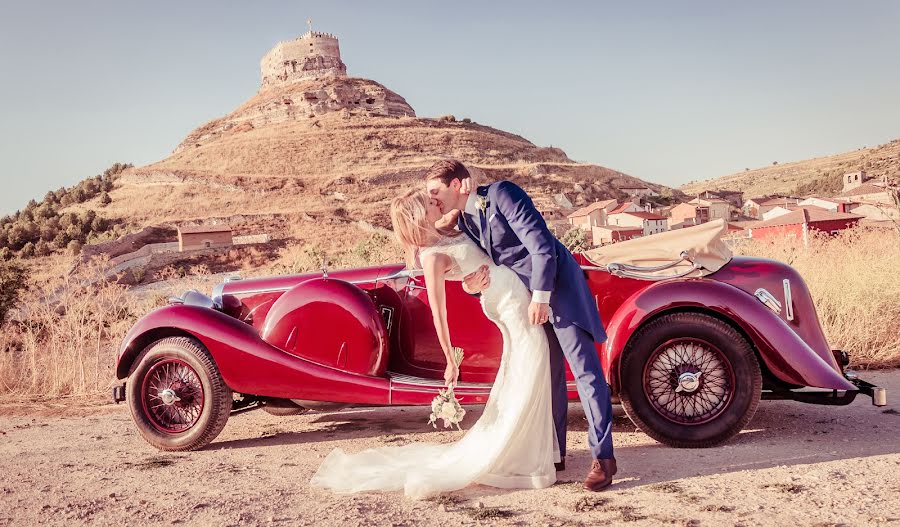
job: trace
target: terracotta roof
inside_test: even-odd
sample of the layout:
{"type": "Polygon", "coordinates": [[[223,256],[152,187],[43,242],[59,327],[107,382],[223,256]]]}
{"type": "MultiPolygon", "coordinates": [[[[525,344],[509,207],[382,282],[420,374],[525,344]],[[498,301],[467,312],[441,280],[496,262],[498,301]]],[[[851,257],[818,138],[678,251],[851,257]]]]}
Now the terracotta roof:
{"type": "Polygon", "coordinates": [[[200,233],[217,232],[231,232],[231,227],[227,225],[202,225],[198,226],[184,226],[178,227],[178,231],[182,234],[200,233]]]}
{"type": "Polygon", "coordinates": [[[643,211],[638,212],[623,212],[620,214],[626,214],[642,218],[642,219],[655,220],[662,220],[666,219],[666,218],[657,214],[643,211]]]}
{"type": "Polygon", "coordinates": [[[621,213],[627,208],[632,205],[634,204],[630,202],[627,202],[620,205],[608,213],[611,215],[614,214],[621,213]]]}
{"type": "Polygon", "coordinates": [[[866,183],[858,187],[842,193],[841,196],[850,196],[870,194],[881,193],[888,191],[884,188],[870,183],[866,183]]]}
{"type": "Polygon", "coordinates": [[[756,201],[761,205],[772,205],[776,206],[781,205],[796,205],[799,199],[795,198],[774,197],[760,201],[756,201]]]}
{"type": "Polygon", "coordinates": [[[816,205],[790,205],[786,207],[789,210],[797,210],[801,209],[814,210],[829,210],[823,207],[816,205]]]}
{"type": "Polygon", "coordinates": [[[863,216],[853,214],[832,212],[824,209],[819,210],[802,208],[791,212],[756,224],[751,228],[759,228],[800,224],[834,220],[851,219],[859,219],[863,216]]]}
{"type": "Polygon", "coordinates": [[[601,209],[608,207],[610,204],[618,202],[614,199],[599,201],[578,209],[566,217],[570,218],[586,216],[595,211],[601,209]]]}

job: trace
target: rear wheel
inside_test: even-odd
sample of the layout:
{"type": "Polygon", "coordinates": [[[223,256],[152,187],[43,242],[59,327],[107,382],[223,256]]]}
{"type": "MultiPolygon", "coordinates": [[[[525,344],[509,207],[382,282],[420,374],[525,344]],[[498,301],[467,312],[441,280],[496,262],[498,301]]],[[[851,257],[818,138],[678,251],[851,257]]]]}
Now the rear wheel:
{"type": "Polygon", "coordinates": [[[623,352],[621,400],[627,415],[643,431],[658,441],[674,447],[707,447],[722,443],[740,432],[753,416],[759,403],[762,381],[759,365],[750,343],[730,325],[714,317],[699,313],[674,313],[660,317],[636,331],[623,352]]]}
{"type": "Polygon", "coordinates": [[[132,366],[127,385],[127,398],[134,422],[144,439],[157,448],[168,451],[183,451],[200,449],[210,443],[223,429],[228,419],[233,401],[232,392],[225,384],[214,361],[205,348],[195,339],[184,337],[170,337],[158,341],[147,347],[137,358],[132,366]]]}

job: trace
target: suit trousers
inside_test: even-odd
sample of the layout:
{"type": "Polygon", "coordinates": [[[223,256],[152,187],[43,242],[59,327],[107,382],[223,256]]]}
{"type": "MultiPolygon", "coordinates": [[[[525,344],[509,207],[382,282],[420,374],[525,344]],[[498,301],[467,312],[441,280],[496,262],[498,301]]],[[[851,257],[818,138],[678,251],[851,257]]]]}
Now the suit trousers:
{"type": "Polygon", "coordinates": [[[557,319],[558,321],[545,323],[544,328],[549,341],[551,386],[553,415],[561,456],[565,456],[568,397],[564,362],[568,362],[576,383],[578,392],[588,423],[588,444],[594,459],[609,459],[614,457],[612,435],[612,411],[610,389],[605,379],[593,337],[589,332],[573,323],[557,319]]]}

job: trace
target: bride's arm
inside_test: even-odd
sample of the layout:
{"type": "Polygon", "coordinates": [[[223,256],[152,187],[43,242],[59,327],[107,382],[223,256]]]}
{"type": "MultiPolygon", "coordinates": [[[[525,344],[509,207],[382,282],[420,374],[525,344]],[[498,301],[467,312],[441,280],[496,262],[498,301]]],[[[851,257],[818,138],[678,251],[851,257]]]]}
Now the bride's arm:
{"type": "Polygon", "coordinates": [[[424,257],[422,263],[429,302],[438,339],[447,361],[447,367],[445,371],[445,382],[448,386],[456,383],[459,374],[458,369],[454,361],[447,317],[446,300],[445,275],[452,263],[449,257],[443,254],[429,254],[424,257]]]}

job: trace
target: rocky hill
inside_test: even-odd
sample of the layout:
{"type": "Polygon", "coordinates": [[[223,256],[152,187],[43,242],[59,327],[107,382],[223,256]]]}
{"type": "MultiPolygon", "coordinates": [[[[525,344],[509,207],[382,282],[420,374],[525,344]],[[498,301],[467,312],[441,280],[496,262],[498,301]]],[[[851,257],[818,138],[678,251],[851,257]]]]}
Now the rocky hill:
{"type": "MultiPolygon", "coordinates": [[[[136,232],[149,226],[171,227],[188,222],[221,222],[230,224],[237,234],[268,234],[274,239],[314,244],[325,250],[350,247],[389,225],[388,207],[391,199],[412,185],[420,185],[423,170],[440,158],[456,158],[468,165],[480,183],[509,178],[525,188],[548,218],[562,219],[574,208],[599,199],[625,197],[617,188],[645,184],[634,177],[597,165],[575,163],[561,149],[540,147],[520,136],[454,116],[421,118],[401,95],[372,80],[347,76],[336,36],[327,33],[309,32],[296,39],[279,43],[262,59],[260,90],[236,109],[193,130],[166,159],[119,173],[106,197],[80,199],[65,205],[65,212],[84,214],[93,208],[123,231],[136,232]]],[[[658,184],[645,185],[671,195],[658,184]]]]}
{"type": "Polygon", "coordinates": [[[834,155],[752,169],[725,176],[697,182],[692,182],[679,188],[686,193],[693,194],[707,190],[743,190],[745,198],[773,194],[798,195],[816,194],[822,196],[830,196],[838,194],[842,188],[841,176],[848,172],[865,170],[869,177],[877,179],[884,177],[891,179],[900,179],[900,138],[885,144],[834,155]]]}

